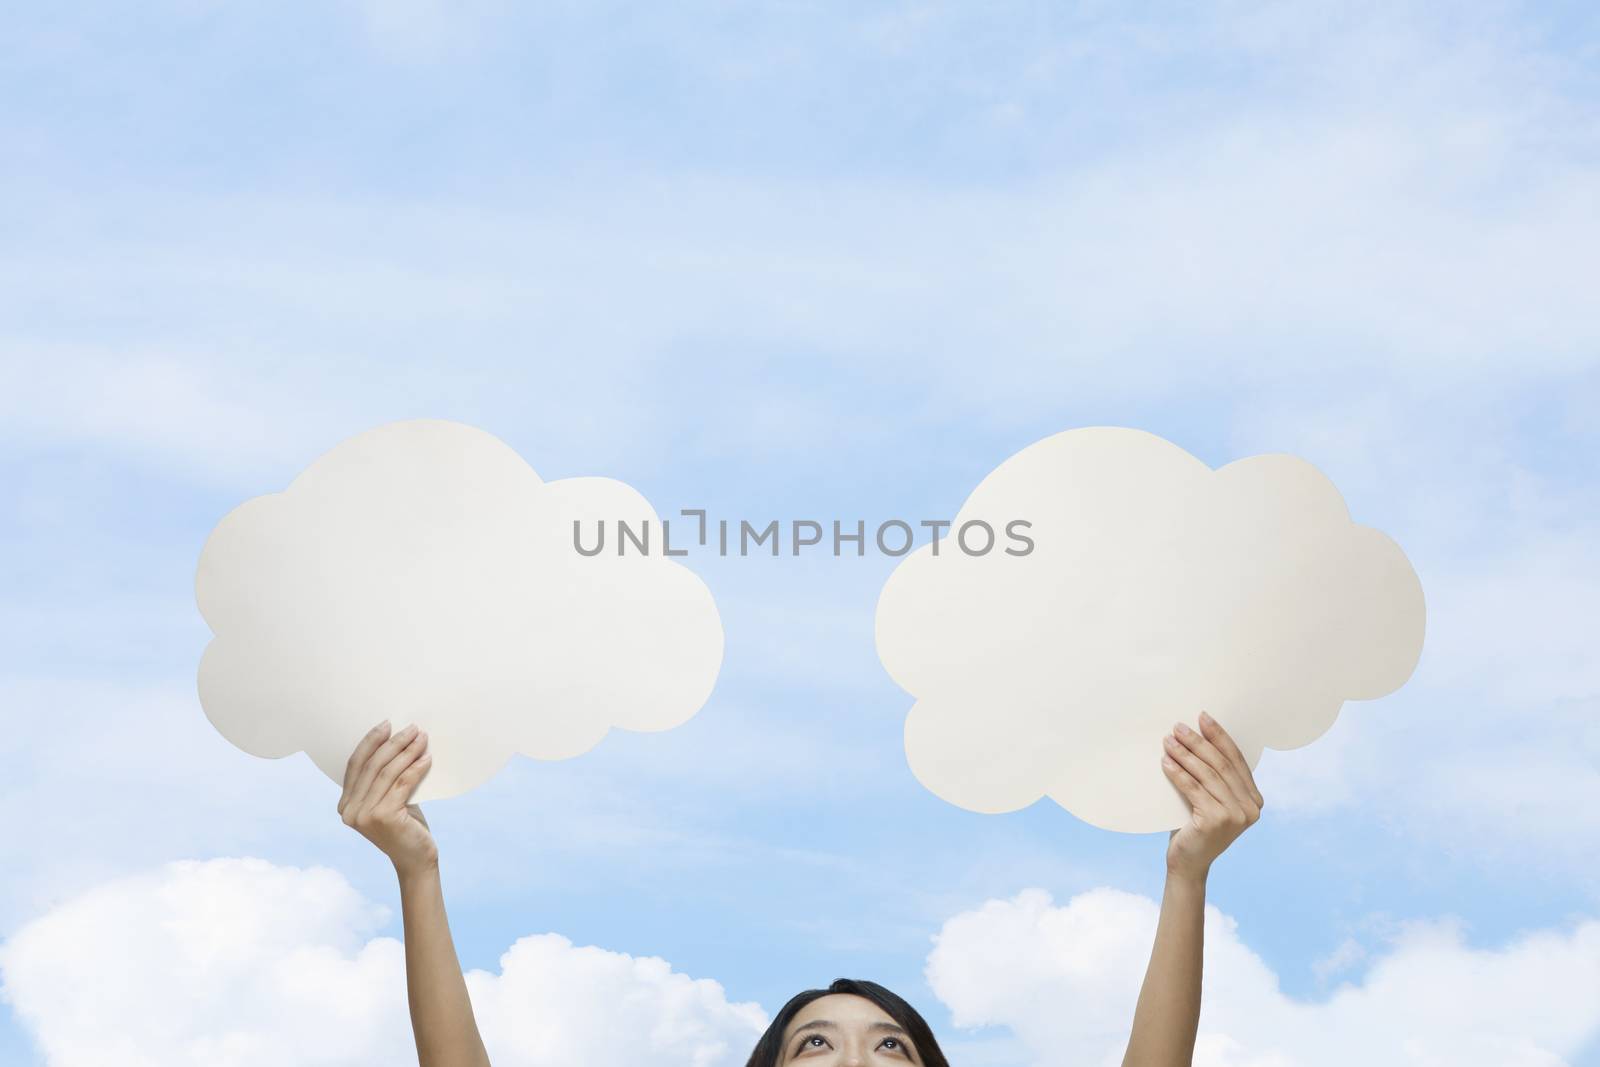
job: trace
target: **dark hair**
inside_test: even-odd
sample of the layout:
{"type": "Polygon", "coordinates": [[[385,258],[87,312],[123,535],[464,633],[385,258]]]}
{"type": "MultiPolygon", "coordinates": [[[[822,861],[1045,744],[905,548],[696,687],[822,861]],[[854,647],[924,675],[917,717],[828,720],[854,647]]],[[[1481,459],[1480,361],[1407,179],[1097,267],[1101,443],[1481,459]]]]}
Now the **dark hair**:
{"type": "Polygon", "coordinates": [[[796,1015],[812,1001],[831,994],[846,994],[860,996],[876,1004],[907,1032],[925,1067],[950,1067],[926,1021],[908,1002],[884,987],[871,981],[839,978],[825,989],[809,989],[793,996],[777,1014],[754,1048],[746,1067],[777,1067],[781,1059],[785,1031],[796,1015]]]}

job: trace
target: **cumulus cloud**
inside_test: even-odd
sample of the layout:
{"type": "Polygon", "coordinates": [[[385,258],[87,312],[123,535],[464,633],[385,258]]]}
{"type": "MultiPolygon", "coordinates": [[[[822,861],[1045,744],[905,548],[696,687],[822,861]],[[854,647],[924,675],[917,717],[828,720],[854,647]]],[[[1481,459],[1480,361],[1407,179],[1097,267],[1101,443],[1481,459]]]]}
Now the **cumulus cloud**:
{"type": "Polygon", "coordinates": [[[1420,656],[1424,613],[1421,585],[1400,547],[1376,529],[1354,524],[1335,485],[1306,461],[1285,454],[1254,455],[1215,469],[1155,434],[1120,427],[1091,427],[1055,434],[1010,457],[980,483],[953,521],[954,532],[979,522],[998,532],[1024,520],[1032,546],[969,552],[955,536],[912,553],[891,575],[879,599],[876,628],[879,656],[896,682],[917,698],[904,727],[907,757],[917,778],[939,796],[977,812],[1013,811],[1047,795],[1092,824],[1128,832],[1175,828],[1187,819],[1187,806],[1160,772],[1160,740],[1176,719],[1194,723],[1203,708],[1229,728],[1253,766],[1265,746],[1282,749],[1307,745],[1331,727],[1345,700],[1378,698],[1405,683],[1420,656]]]}
{"type": "MultiPolygon", "coordinates": [[[[200,1067],[276,1067],[281,1064],[376,1067],[416,1061],[406,1002],[403,945],[393,938],[368,936],[387,920],[386,910],[363,898],[334,870],[279,867],[254,858],[172,862],[158,870],[113,881],[59,905],[23,927],[0,948],[0,989],[41,1049],[48,1067],[200,1067]]],[[[718,1067],[742,1063],[767,1020],[755,1003],[730,1003],[719,983],[676,973],[666,961],[575,945],[554,933],[521,938],[501,956],[499,973],[471,970],[466,977],[485,1041],[497,1067],[630,1067],[642,1061],[673,1067],[718,1067]]]]}
{"type": "Polygon", "coordinates": [[[593,748],[611,727],[659,731],[683,723],[708,699],[720,666],[724,641],[715,602],[697,575],[659,553],[619,552],[618,524],[660,530],[656,514],[642,496],[620,481],[577,477],[545,483],[514,450],[484,431],[448,421],[423,419],[388,424],[350,438],[316,460],[283,492],[252,499],[224,516],[204,546],[195,586],[200,609],[215,635],[199,666],[199,692],[206,713],[225,737],[249,753],[276,758],[304,750],[336,782],[355,743],[380,718],[427,729],[434,763],[414,796],[418,801],[459,794],[489,779],[516,751],[541,759],[565,759],[593,748]],[[604,526],[613,537],[598,556],[575,551],[573,523],[582,523],[587,549],[604,526]]]}
{"type": "MultiPolygon", "coordinates": [[[[1205,929],[1205,987],[1195,1067],[1346,1067],[1350,1063],[1500,1067],[1559,1067],[1600,1032],[1600,921],[1588,920],[1567,929],[1534,931],[1496,949],[1470,947],[1452,922],[1412,923],[1371,963],[1359,980],[1340,985],[1325,1001],[1306,1002],[1284,995],[1272,970],[1239,939],[1234,921],[1208,906],[1205,929]]],[[[1101,887],[1056,906],[1045,890],[1029,889],[1008,900],[993,900],[945,921],[927,962],[926,976],[958,1027],[1007,1026],[1026,1049],[1031,1067],[1073,1063],[1113,1067],[1120,1062],[1157,921],[1159,905],[1143,896],[1101,887]]]]}

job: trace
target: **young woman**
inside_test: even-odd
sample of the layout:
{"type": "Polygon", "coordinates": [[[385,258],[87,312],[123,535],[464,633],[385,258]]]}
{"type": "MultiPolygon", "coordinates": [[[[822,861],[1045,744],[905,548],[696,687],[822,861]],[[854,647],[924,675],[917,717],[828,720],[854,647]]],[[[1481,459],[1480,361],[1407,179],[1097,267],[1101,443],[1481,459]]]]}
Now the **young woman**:
{"type": "MultiPolygon", "coordinates": [[[[1169,837],[1165,888],[1152,954],[1136,1007],[1124,1067],[1186,1067],[1191,1063],[1201,1001],[1203,907],[1207,875],[1214,859],[1259,817],[1263,800],[1241,751],[1219,724],[1202,712],[1199,733],[1181,724],[1164,740],[1163,770],[1191,806],[1191,820],[1169,837]]],[[[361,740],[348,762],[338,809],[344,821],[380,848],[395,865],[401,893],[409,1007],[421,1067],[486,1067],[490,1062],[479,1034],[449,929],[442,895],[436,845],[419,807],[407,801],[429,766],[426,734],[410,726],[392,735],[384,722],[361,740]]],[[[827,988],[803,991],[783,1006],[756,1046],[746,1067],[878,1067],[889,1064],[949,1067],[926,1021],[906,1002],[877,983],[840,979],[827,988]]]]}

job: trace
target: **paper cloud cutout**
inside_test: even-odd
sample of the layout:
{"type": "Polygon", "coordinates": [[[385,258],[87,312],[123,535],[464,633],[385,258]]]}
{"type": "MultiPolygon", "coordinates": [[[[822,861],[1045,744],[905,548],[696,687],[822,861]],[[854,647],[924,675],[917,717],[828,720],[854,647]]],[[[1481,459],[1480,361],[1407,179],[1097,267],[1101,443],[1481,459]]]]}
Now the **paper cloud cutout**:
{"type": "MultiPolygon", "coordinates": [[[[933,793],[961,807],[986,814],[1017,810],[1047,795],[1083,820],[1110,830],[1145,832],[1176,828],[1188,820],[1188,807],[1160,771],[1161,739],[1177,720],[1195,726],[1203,709],[1229,729],[1253,767],[1264,748],[1289,749],[1309,744],[1331,727],[1345,700],[1375,699],[1402,686],[1420,658],[1425,606],[1419,580],[1400,548],[1382,532],[1353,523],[1338,489],[1312,465],[1286,453],[1251,456],[1215,469],[1159,436],[1126,427],[1089,427],[1059,433],[1023,449],[985,477],[964,504],[938,551],[927,545],[903,559],[882,590],[876,616],[877,651],[892,679],[916,698],[905,725],[905,748],[913,774],[933,793]],[[1002,534],[993,552],[970,556],[952,541],[955,532],[976,519],[1002,534]],[[1003,538],[1007,525],[1016,519],[1034,547],[1003,538]]],[[[986,540],[977,527],[968,541],[976,551],[986,540]]]]}
{"type": "Polygon", "coordinates": [[[412,798],[419,801],[457,795],[484,783],[517,752],[543,760],[570,758],[595,746],[611,727],[657,732],[683,723],[707,701],[722,663],[723,633],[713,597],[697,575],[671,559],[634,553],[582,556],[573,547],[573,520],[582,520],[585,547],[593,547],[597,522],[659,525],[649,502],[623,482],[591,476],[544,482],[514,450],[487,432],[445,420],[390,423],[344,441],[309,465],[283,492],[250,499],[223,518],[204,545],[195,582],[199,609],[215,635],[200,662],[197,687],[207,717],[232,744],[254,755],[276,758],[304,750],[337,783],[358,739],[385,717],[397,728],[413,721],[429,732],[433,764],[412,798]]]}

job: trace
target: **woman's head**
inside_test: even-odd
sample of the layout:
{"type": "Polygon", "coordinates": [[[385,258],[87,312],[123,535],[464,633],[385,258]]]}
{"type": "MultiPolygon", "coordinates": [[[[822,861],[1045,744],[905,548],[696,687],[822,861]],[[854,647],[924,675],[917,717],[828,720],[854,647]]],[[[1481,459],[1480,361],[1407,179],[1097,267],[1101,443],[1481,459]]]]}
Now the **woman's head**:
{"type": "Polygon", "coordinates": [[[826,989],[809,989],[791,998],[779,1011],[753,1051],[746,1067],[883,1067],[898,1064],[913,1064],[919,1067],[950,1067],[926,1022],[906,1001],[882,986],[865,980],[838,979],[826,989]]]}

